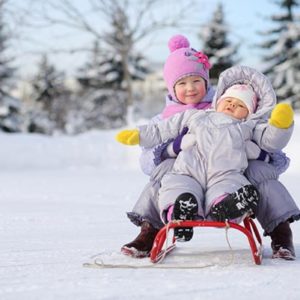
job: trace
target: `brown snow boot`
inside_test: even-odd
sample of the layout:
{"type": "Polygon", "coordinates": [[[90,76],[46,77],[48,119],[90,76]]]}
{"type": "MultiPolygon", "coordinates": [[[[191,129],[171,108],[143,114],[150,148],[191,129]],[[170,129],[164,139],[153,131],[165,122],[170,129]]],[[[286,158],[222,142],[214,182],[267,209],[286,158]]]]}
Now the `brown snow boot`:
{"type": "Polygon", "coordinates": [[[145,221],[144,221],[141,226],[141,230],[139,234],[133,241],[129,243],[124,245],[121,249],[121,251],[123,254],[137,258],[141,258],[149,256],[154,241],[157,234],[159,230],[154,228],[151,224],[145,221]]]}
{"type": "Polygon", "coordinates": [[[295,252],[293,244],[293,239],[289,221],[285,221],[287,222],[280,223],[270,234],[271,240],[272,240],[271,245],[273,252],[272,258],[279,258],[287,260],[295,260],[295,252]]]}

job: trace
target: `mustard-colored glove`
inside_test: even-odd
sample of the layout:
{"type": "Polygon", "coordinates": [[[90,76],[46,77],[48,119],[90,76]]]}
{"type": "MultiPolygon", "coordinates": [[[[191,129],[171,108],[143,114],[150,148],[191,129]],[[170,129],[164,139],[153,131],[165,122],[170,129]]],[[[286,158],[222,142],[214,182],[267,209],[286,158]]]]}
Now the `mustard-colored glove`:
{"type": "Polygon", "coordinates": [[[132,130],[123,130],[119,132],[116,136],[116,140],[121,143],[127,145],[135,145],[139,144],[139,133],[138,129],[134,129],[132,130]]]}
{"type": "Polygon", "coordinates": [[[285,103],[280,103],[276,105],[271,114],[271,116],[268,123],[278,128],[286,129],[290,127],[292,125],[294,117],[294,113],[292,108],[289,104],[285,103]]]}

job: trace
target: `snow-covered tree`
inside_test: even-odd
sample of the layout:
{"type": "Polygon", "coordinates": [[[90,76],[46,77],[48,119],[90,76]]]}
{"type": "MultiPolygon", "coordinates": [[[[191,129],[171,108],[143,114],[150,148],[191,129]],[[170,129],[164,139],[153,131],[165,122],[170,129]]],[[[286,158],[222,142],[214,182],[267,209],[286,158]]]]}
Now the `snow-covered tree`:
{"type": "Polygon", "coordinates": [[[77,96],[73,98],[73,104],[70,110],[69,109],[65,128],[68,134],[76,134],[95,129],[106,129],[117,128],[125,125],[126,121],[126,94],[124,91],[109,89],[86,89],[79,92],[77,96]]]}
{"type": "MultiPolygon", "coordinates": [[[[83,88],[94,88],[98,89],[105,88],[110,88],[120,90],[126,90],[126,84],[123,65],[122,67],[122,60],[118,52],[113,47],[109,50],[100,49],[98,41],[95,41],[91,57],[84,67],[80,69],[77,79],[83,88]]],[[[128,68],[129,73],[132,80],[142,80],[149,71],[148,70],[146,60],[139,54],[131,54],[129,57],[128,68]]],[[[116,43],[118,43],[116,36],[116,43]]]]}
{"type": "Polygon", "coordinates": [[[230,30],[227,25],[225,21],[223,6],[220,2],[213,14],[212,19],[206,25],[201,28],[201,32],[199,34],[200,38],[203,42],[203,52],[208,56],[210,61],[212,65],[212,69],[210,71],[210,77],[213,84],[216,84],[217,81],[221,72],[237,63],[239,60],[237,56],[238,49],[238,45],[231,43],[229,39],[230,30]]]}
{"type": "MultiPolygon", "coordinates": [[[[42,23],[65,27],[87,34],[101,42],[105,49],[107,56],[104,61],[110,60],[121,69],[119,73],[109,73],[115,81],[121,73],[120,82],[122,79],[121,85],[126,94],[126,108],[128,112],[128,120],[130,120],[134,100],[134,96],[132,84],[134,79],[133,74],[138,74],[133,69],[136,63],[143,60],[142,56],[137,54],[136,49],[141,46],[142,42],[154,37],[154,34],[164,29],[177,27],[180,25],[186,25],[186,16],[195,12],[194,0],[181,1],[173,2],[175,1],[145,0],[141,1],[131,0],[114,0],[108,1],[102,0],[92,1],[86,1],[87,8],[83,9],[79,2],[68,0],[60,0],[58,5],[55,1],[46,0],[48,1],[35,1],[37,10],[30,9],[35,12],[35,18],[32,18],[33,22],[40,28],[42,23]],[[95,21],[95,17],[103,22],[99,27],[95,21]]],[[[78,51],[87,50],[88,46],[80,44],[77,46],[69,46],[71,53],[78,51]]],[[[138,72],[142,71],[143,68],[139,68],[138,72]]]]}
{"type": "Polygon", "coordinates": [[[1,86],[6,85],[8,80],[11,79],[14,73],[15,69],[11,67],[11,63],[13,59],[13,58],[8,56],[6,52],[7,52],[8,42],[9,37],[5,29],[5,25],[3,20],[2,9],[2,3],[0,0],[0,54],[1,52],[0,61],[0,84],[1,86]]]}
{"type": "MultiPolygon", "coordinates": [[[[95,128],[100,129],[109,128],[113,128],[124,125],[127,113],[126,96],[128,92],[125,71],[120,54],[117,50],[121,45],[122,41],[118,39],[118,26],[115,26],[109,37],[113,45],[113,39],[116,46],[104,49],[100,48],[97,40],[94,44],[92,54],[89,60],[84,67],[80,69],[77,78],[80,85],[80,89],[78,97],[79,101],[75,107],[69,115],[68,122],[68,131],[74,133],[95,128]],[[73,120],[77,120],[77,125],[74,126],[73,120]]],[[[138,80],[142,80],[148,72],[145,60],[140,54],[129,54],[127,65],[129,75],[131,81],[138,80]]]]}
{"type": "Polygon", "coordinates": [[[268,75],[271,80],[279,101],[286,101],[290,102],[294,109],[300,109],[300,26],[300,20],[298,15],[296,17],[295,10],[299,5],[299,1],[295,0],[279,0],[275,2],[282,10],[282,13],[270,16],[270,19],[276,24],[273,29],[260,33],[268,39],[261,44],[262,49],[267,49],[267,54],[263,56],[263,61],[266,66],[263,72],[268,75]]]}
{"type": "Polygon", "coordinates": [[[13,133],[14,132],[20,132],[22,128],[21,106],[21,104],[20,100],[7,94],[0,88],[0,130],[13,133]]]}
{"type": "Polygon", "coordinates": [[[0,0],[0,130],[8,132],[17,132],[21,130],[21,115],[20,117],[21,105],[20,100],[14,97],[10,96],[11,81],[14,75],[15,69],[11,65],[13,58],[7,54],[8,50],[8,44],[10,37],[7,30],[7,27],[4,20],[4,7],[7,1],[0,0]]]}
{"type": "Polygon", "coordinates": [[[55,130],[64,130],[65,120],[69,96],[69,93],[65,86],[65,77],[63,72],[58,72],[53,65],[49,63],[47,56],[44,54],[38,66],[38,70],[31,83],[32,87],[32,92],[31,96],[33,103],[32,107],[28,111],[29,120],[28,129],[31,132],[36,132],[50,134],[55,130]]]}

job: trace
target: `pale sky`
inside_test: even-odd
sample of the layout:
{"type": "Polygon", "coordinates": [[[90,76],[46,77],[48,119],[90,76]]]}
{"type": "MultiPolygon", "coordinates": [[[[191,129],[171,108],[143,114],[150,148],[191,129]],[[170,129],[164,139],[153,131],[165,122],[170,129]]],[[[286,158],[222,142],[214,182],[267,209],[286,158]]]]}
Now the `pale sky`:
{"type": "MultiPolygon", "coordinates": [[[[193,17],[199,25],[192,29],[186,30],[170,29],[158,34],[149,44],[149,40],[145,43],[140,45],[140,49],[144,55],[146,55],[150,61],[159,62],[163,62],[168,54],[167,41],[173,35],[179,33],[185,35],[190,41],[192,47],[200,50],[202,45],[200,39],[196,36],[201,29],[201,25],[204,24],[212,18],[212,14],[215,10],[218,2],[222,2],[224,9],[226,22],[231,29],[231,40],[236,43],[241,43],[239,54],[242,59],[241,63],[254,67],[259,68],[259,58],[260,50],[254,47],[254,44],[259,42],[262,38],[255,32],[265,30],[274,26],[272,22],[264,20],[269,16],[275,13],[279,12],[278,6],[272,3],[273,0],[197,0],[197,10],[200,14],[196,17],[193,17]]],[[[21,69],[21,74],[26,76],[34,72],[37,56],[23,54],[24,50],[34,50],[38,51],[45,50],[51,46],[61,45],[62,48],[67,48],[71,45],[84,46],[89,44],[91,40],[88,36],[66,30],[58,29],[54,27],[46,30],[34,31],[31,36],[35,44],[31,43],[21,43],[14,48],[18,58],[17,62],[21,69]]],[[[74,55],[66,54],[61,54],[50,57],[50,61],[56,64],[57,68],[72,74],[80,66],[84,63],[87,53],[74,55]]],[[[86,1],[82,0],[73,0],[72,3],[79,3],[83,12],[86,1]]],[[[25,3],[31,0],[27,0],[18,3],[25,3]]],[[[181,0],[173,0],[177,2],[181,0]]]]}
{"type": "MultiPolygon", "coordinates": [[[[216,8],[217,3],[222,2],[225,16],[225,21],[231,30],[230,37],[231,40],[236,43],[240,43],[239,54],[242,59],[242,63],[254,67],[259,67],[259,55],[261,50],[253,46],[263,39],[256,31],[262,31],[271,28],[275,25],[271,21],[267,21],[266,18],[279,11],[278,6],[272,3],[273,0],[210,0],[208,1],[201,1],[205,3],[203,11],[199,15],[199,23],[204,24],[212,18],[212,15],[216,8]]],[[[161,53],[156,57],[166,57],[168,54],[168,50],[166,46],[166,41],[173,34],[180,33],[188,37],[193,47],[197,49],[201,48],[201,42],[197,35],[201,28],[200,26],[192,32],[190,30],[186,31],[183,30],[179,32],[176,30],[169,30],[170,34],[165,33],[158,39],[157,46],[153,46],[152,52],[161,53]]]]}

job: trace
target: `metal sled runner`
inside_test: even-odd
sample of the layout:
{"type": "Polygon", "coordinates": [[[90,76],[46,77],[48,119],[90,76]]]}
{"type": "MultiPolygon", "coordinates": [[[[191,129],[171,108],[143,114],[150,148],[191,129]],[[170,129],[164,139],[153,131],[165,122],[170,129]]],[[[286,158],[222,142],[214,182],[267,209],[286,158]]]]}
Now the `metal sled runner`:
{"type": "Polygon", "coordinates": [[[251,218],[247,217],[243,220],[244,226],[235,223],[229,222],[205,221],[177,221],[171,222],[162,228],[158,233],[155,239],[150,255],[151,262],[156,263],[162,260],[165,256],[168,253],[175,248],[176,241],[173,236],[171,244],[163,249],[164,245],[166,245],[169,230],[178,227],[204,227],[227,228],[232,228],[238,230],[247,236],[250,247],[255,264],[260,265],[262,261],[262,240],[257,228],[254,222],[251,218]]]}

